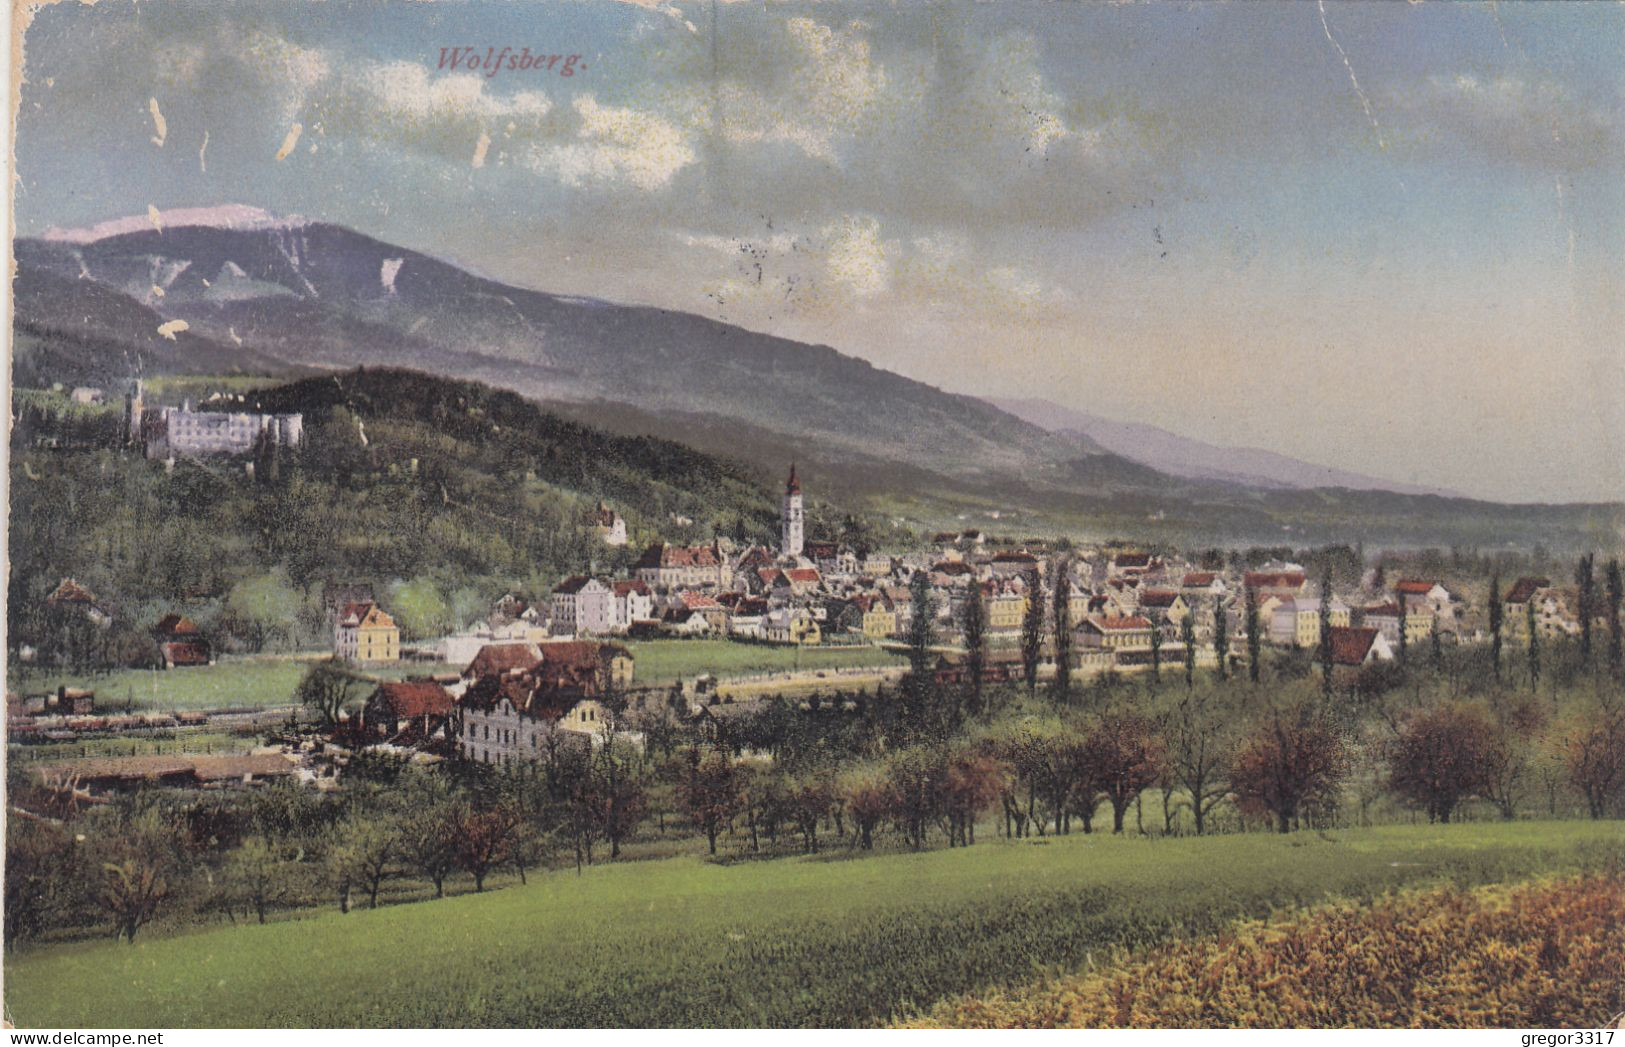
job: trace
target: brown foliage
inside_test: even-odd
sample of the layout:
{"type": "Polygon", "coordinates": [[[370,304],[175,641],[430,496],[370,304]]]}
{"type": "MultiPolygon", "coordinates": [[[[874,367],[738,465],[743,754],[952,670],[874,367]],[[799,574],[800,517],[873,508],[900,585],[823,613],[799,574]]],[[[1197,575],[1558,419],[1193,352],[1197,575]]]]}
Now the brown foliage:
{"type": "Polygon", "coordinates": [[[1012,995],[957,1001],[939,1008],[919,1025],[956,1028],[1159,1027],[1199,1028],[1392,1027],[1431,1028],[1595,1028],[1625,1007],[1625,881],[1616,875],[1463,891],[1448,889],[1410,893],[1372,905],[1327,907],[1268,923],[1250,922],[1230,934],[1153,949],[1133,963],[1099,974],[1068,978],[1012,995]]]}
{"type": "Polygon", "coordinates": [[[1276,713],[1243,741],[1234,759],[1230,777],[1232,789],[1242,813],[1274,815],[1279,832],[1289,832],[1302,814],[1334,803],[1336,786],[1348,769],[1343,743],[1330,725],[1304,709],[1292,714],[1276,713]]]}

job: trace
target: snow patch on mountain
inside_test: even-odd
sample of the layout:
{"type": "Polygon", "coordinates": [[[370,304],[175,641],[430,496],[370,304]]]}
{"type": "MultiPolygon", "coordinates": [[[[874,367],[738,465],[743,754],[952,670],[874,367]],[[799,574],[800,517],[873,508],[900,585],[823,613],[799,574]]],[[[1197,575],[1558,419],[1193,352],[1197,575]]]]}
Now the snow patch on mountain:
{"type": "MultiPolygon", "coordinates": [[[[239,204],[225,204],[211,207],[181,208],[157,211],[156,215],[161,228],[202,227],[239,230],[266,229],[293,229],[307,224],[304,219],[297,216],[279,217],[261,208],[239,204]]],[[[49,241],[86,244],[110,237],[153,229],[154,223],[150,213],[107,220],[88,227],[76,228],[50,227],[42,238],[49,241]]]]}

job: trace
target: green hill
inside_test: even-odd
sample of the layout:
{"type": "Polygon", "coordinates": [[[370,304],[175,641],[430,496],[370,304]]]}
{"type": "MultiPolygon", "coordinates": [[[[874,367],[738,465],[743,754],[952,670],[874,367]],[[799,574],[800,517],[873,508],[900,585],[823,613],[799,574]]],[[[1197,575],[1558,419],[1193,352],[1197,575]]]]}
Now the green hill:
{"type": "Polygon", "coordinates": [[[682,858],[551,873],[497,892],[258,926],[223,927],[169,938],[37,948],[7,957],[6,1012],[20,1027],[290,1027],[863,1026],[907,1015],[948,996],[1111,960],[1112,949],[1213,932],[1236,919],[1337,897],[1363,898],[1409,884],[1501,882],[1560,872],[1618,852],[1620,827],[1607,823],[1522,822],[1398,827],[1277,837],[1262,835],[1170,839],[1075,836],[844,861],[839,856],[720,866],[682,858]]]}
{"type": "Polygon", "coordinates": [[[326,581],[367,581],[391,593],[391,608],[409,635],[429,635],[483,611],[496,593],[511,587],[543,594],[559,577],[595,566],[604,571],[622,569],[645,539],[706,539],[715,533],[762,540],[775,530],[777,507],[765,480],[741,465],[664,440],[611,434],[549,414],[515,394],[405,371],[366,369],[232,395],[228,408],[304,411],[305,447],[247,463],[240,460],[177,461],[172,468],[116,448],[118,407],[87,418],[31,412],[13,435],[11,526],[13,643],[42,641],[41,604],[62,578],[72,576],[88,587],[123,621],[147,625],[171,609],[190,614],[242,651],[322,641],[320,591],[326,581]],[[617,551],[600,543],[585,517],[601,498],[626,516],[633,544],[617,551]]]}

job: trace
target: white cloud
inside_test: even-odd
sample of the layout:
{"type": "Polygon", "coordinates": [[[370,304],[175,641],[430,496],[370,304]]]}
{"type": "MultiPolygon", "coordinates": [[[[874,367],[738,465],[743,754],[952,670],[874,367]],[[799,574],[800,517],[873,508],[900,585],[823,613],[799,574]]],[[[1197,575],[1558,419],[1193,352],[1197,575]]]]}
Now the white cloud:
{"type": "Polygon", "coordinates": [[[1625,138],[1621,134],[1616,110],[1587,102],[1559,84],[1510,76],[1488,78],[1465,74],[1452,76],[1435,75],[1411,89],[1394,95],[1390,105],[1412,119],[1407,134],[1413,142],[1471,146],[1487,157],[1545,168],[1577,168],[1625,157],[1625,138]]]}
{"type": "Polygon", "coordinates": [[[846,215],[821,230],[825,240],[825,271],[829,281],[859,299],[871,298],[886,291],[890,283],[892,267],[891,257],[896,251],[895,244],[889,245],[881,239],[879,222],[874,217],[846,215]]]}
{"type": "Polygon", "coordinates": [[[677,172],[695,161],[696,155],[682,131],[674,123],[650,111],[600,104],[592,94],[581,94],[572,102],[579,123],[575,141],[555,142],[539,145],[525,160],[532,170],[553,175],[568,185],[579,187],[597,182],[624,183],[648,192],[665,187],[677,172]]]}

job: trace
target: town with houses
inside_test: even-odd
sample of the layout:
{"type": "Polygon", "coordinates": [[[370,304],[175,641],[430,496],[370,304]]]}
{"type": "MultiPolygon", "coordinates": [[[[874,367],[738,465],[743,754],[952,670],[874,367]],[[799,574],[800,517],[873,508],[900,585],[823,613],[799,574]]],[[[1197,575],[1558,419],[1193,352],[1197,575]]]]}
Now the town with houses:
{"type": "MultiPolygon", "coordinates": [[[[1062,548],[1043,540],[1016,541],[978,529],[934,533],[919,549],[861,556],[835,542],[806,540],[802,483],[793,464],[783,485],[778,546],[739,546],[721,537],[703,545],[650,544],[625,577],[572,574],[537,601],[510,592],[495,599],[483,621],[433,642],[410,646],[371,584],[332,583],[325,592],[335,662],[360,670],[407,664],[406,678],[379,682],[335,736],[350,743],[500,766],[538,757],[553,739],[594,746],[614,737],[640,745],[639,717],[627,715],[627,700],[643,702],[642,712],[696,719],[745,712],[767,700],[708,672],[677,682],[672,691],[641,685],[629,641],[705,639],[806,650],[908,649],[921,592],[929,602],[933,682],[955,686],[966,680],[965,604],[980,602],[986,652],[982,672],[989,683],[1018,681],[1024,671],[1019,643],[1036,600],[1046,637],[1035,667],[1040,680],[1055,676],[1056,587],[1065,585],[1070,676],[1081,683],[1104,675],[1154,672],[1184,663],[1238,667],[1249,658],[1249,614],[1266,649],[1313,654],[1327,628],[1331,662],[1345,678],[1395,660],[1402,648],[1485,643],[1486,623],[1442,578],[1384,577],[1368,567],[1358,585],[1328,590],[1306,565],[1276,559],[1240,569],[1115,545],[1062,548]]],[[[127,406],[131,440],[165,455],[248,454],[259,440],[299,439],[299,416],[250,416],[168,409],[143,421],[138,388],[127,406]]],[[[12,737],[74,738],[82,731],[149,726],[156,719],[200,726],[207,714],[122,716],[98,706],[93,689],[62,687],[54,695],[10,696],[12,737]]],[[[1547,640],[1578,635],[1577,593],[1544,577],[1519,577],[1505,592],[1503,618],[1507,640],[1525,639],[1530,623],[1547,640]]],[[[120,788],[175,769],[188,782],[210,759],[98,759],[76,768],[75,783],[120,788]]],[[[210,640],[190,618],[171,613],[151,627],[165,669],[180,671],[216,663],[210,640]]],[[[896,684],[908,669],[781,672],[782,683],[810,694],[837,684],[859,688],[896,684]]],[[[228,768],[253,765],[244,781],[287,775],[320,780],[298,751],[283,749],[283,757],[222,758],[228,768]]],[[[87,588],[68,577],[46,601],[104,627],[112,618],[87,588]]],[[[587,522],[607,547],[627,543],[626,520],[601,500],[587,522]]]]}

